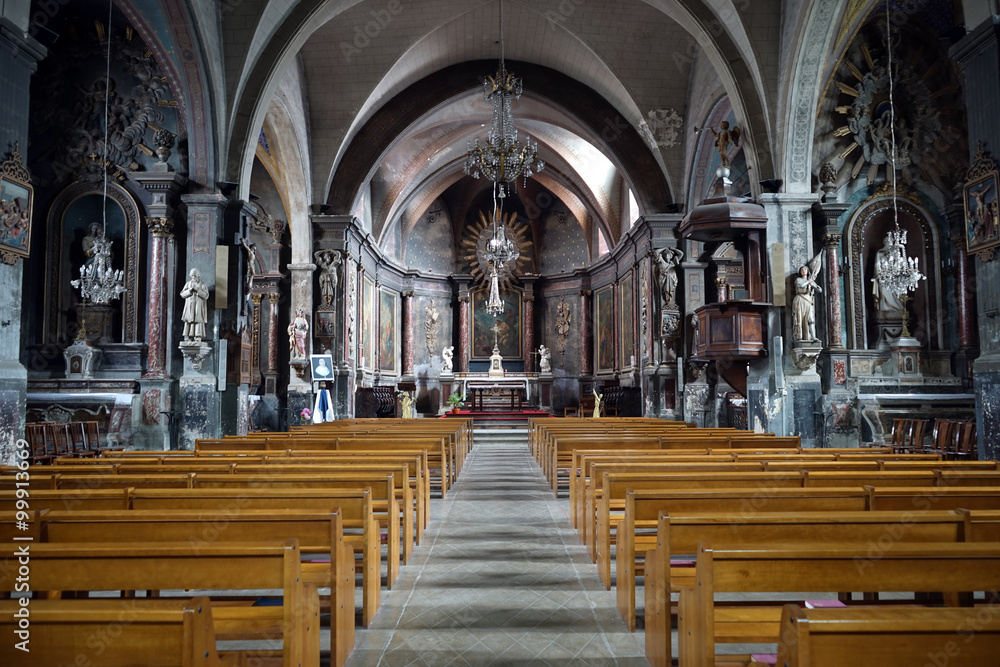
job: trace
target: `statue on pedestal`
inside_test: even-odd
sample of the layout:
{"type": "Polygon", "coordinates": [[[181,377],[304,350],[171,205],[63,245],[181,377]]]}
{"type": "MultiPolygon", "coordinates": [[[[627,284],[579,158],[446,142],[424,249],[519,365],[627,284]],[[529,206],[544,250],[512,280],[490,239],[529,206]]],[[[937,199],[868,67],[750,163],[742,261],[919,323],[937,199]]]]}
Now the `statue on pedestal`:
{"type": "Polygon", "coordinates": [[[287,328],[287,332],[289,336],[290,352],[290,359],[293,361],[301,361],[306,359],[306,343],[309,330],[309,323],[302,308],[298,308],[294,317],[287,328]]]}
{"type": "Polygon", "coordinates": [[[538,351],[539,355],[539,367],[541,373],[552,373],[551,364],[551,353],[547,347],[544,344],[540,346],[538,351]]]}
{"type": "Polygon", "coordinates": [[[659,285],[663,305],[675,305],[675,294],[678,282],[676,269],[684,258],[684,252],[678,248],[665,248],[654,252],[653,257],[657,266],[659,285]]]}
{"type": "Polygon", "coordinates": [[[454,346],[445,346],[442,351],[442,362],[443,366],[442,370],[442,374],[451,374],[453,371],[453,360],[454,346]]]}
{"type": "Polygon", "coordinates": [[[196,267],[189,272],[190,279],[183,287],[180,294],[185,300],[182,316],[184,339],[198,341],[204,338],[207,319],[207,301],[209,294],[208,288],[201,278],[200,272],[196,267]]]}
{"type": "Polygon", "coordinates": [[[815,330],[815,311],[814,294],[823,290],[815,283],[822,259],[823,251],[821,250],[808,264],[800,267],[798,277],[794,280],[795,294],[792,305],[793,327],[793,342],[798,343],[819,343],[815,330]]]}
{"type": "Polygon", "coordinates": [[[320,269],[319,282],[322,302],[323,306],[329,307],[333,305],[335,291],[338,284],[338,267],[342,262],[342,257],[340,252],[332,250],[322,250],[314,252],[314,256],[317,264],[320,269]]]}

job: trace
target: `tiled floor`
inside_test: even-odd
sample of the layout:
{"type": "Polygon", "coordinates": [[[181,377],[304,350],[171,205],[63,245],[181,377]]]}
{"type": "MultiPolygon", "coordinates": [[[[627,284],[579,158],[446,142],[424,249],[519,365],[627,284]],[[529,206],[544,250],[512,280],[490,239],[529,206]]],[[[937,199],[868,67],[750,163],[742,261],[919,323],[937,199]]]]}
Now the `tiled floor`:
{"type": "Polygon", "coordinates": [[[378,665],[646,665],[641,633],[629,634],[617,612],[613,593],[602,589],[594,567],[568,521],[566,499],[555,499],[529,453],[526,436],[523,444],[477,444],[457,484],[445,500],[435,500],[431,523],[410,564],[404,567],[396,589],[383,595],[383,605],[370,629],[358,630],[356,646],[347,667],[378,665]]]}

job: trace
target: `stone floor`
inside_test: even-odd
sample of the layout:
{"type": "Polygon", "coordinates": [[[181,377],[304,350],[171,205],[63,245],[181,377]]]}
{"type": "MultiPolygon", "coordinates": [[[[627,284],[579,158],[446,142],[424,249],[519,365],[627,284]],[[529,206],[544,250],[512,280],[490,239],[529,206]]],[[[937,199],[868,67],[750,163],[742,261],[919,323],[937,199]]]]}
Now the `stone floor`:
{"type": "Polygon", "coordinates": [[[433,501],[432,520],[422,542],[391,592],[383,593],[383,605],[370,629],[358,629],[356,645],[347,667],[378,665],[645,665],[642,632],[630,635],[616,610],[613,592],[603,590],[593,565],[568,521],[566,498],[555,499],[529,452],[526,435],[523,444],[477,443],[457,483],[446,499],[433,501]]]}

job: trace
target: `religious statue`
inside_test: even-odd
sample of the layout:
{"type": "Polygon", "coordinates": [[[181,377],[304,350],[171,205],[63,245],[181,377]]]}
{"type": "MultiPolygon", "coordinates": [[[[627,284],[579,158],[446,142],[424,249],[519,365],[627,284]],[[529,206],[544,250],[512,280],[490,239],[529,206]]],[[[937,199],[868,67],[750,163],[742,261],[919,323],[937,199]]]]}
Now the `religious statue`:
{"type": "Polygon", "coordinates": [[[207,319],[207,301],[209,294],[208,288],[201,278],[200,271],[196,268],[192,268],[189,275],[190,279],[183,287],[180,294],[186,301],[182,312],[183,332],[183,339],[188,340],[200,340],[204,338],[207,319]]]}
{"type": "Polygon", "coordinates": [[[306,350],[306,343],[309,330],[309,323],[302,308],[298,308],[294,317],[288,327],[290,358],[293,361],[298,361],[305,360],[307,355],[306,350]]]}
{"type": "Polygon", "coordinates": [[[413,411],[414,402],[413,398],[407,392],[397,392],[400,399],[401,407],[401,418],[409,419],[414,417],[414,409],[413,411]]]}
{"type": "Polygon", "coordinates": [[[443,368],[442,369],[442,373],[449,373],[453,372],[453,360],[454,346],[445,346],[441,352],[443,368]]]}
{"type": "Polygon", "coordinates": [[[322,304],[327,307],[332,306],[334,299],[334,294],[338,284],[338,268],[342,261],[342,257],[340,252],[327,249],[316,251],[314,255],[317,264],[321,270],[319,276],[319,280],[322,304]]]}
{"type": "Polygon", "coordinates": [[[814,294],[823,290],[815,283],[822,259],[823,249],[810,262],[800,267],[798,277],[794,280],[795,294],[792,306],[793,328],[793,341],[797,343],[819,343],[815,330],[815,311],[814,294]]]}
{"type": "Polygon", "coordinates": [[[597,394],[596,389],[592,389],[593,394],[595,398],[594,410],[593,411],[593,418],[599,418],[601,415],[603,404],[603,394],[597,394]]]}
{"type": "Polygon", "coordinates": [[[891,316],[898,317],[902,315],[904,307],[899,295],[879,280],[878,276],[890,260],[891,238],[887,235],[885,239],[883,248],[877,251],[875,264],[874,275],[871,279],[873,284],[873,292],[876,302],[876,309],[879,316],[891,316]]]}
{"type": "Polygon", "coordinates": [[[93,261],[96,253],[96,241],[104,236],[101,224],[97,222],[93,222],[89,225],[88,234],[82,239],[82,248],[86,258],[84,264],[89,264],[93,261]]]}
{"type": "Polygon", "coordinates": [[[438,340],[438,333],[440,325],[440,312],[432,300],[425,310],[425,320],[424,324],[426,343],[428,354],[432,355],[437,348],[438,340]]]}
{"type": "Polygon", "coordinates": [[[729,167],[730,163],[728,154],[730,143],[735,146],[739,144],[741,130],[737,127],[730,128],[728,121],[722,121],[720,125],[720,130],[717,131],[713,128],[709,128],[715,137],[714,145],[717,147],[720,158],[720,163],[722,167],[729,167]]]}
{"type": "Polygon", "coordinates": [[[654,252],[653,256],[657,266],[659,285],[664,306],[675,305],[675,294],[678,282],[676,269],[684,257],[684,252],[678,248],[665,248],[654,252]]]}
{"type": "Polygon", "coordinates": [[[544,344],[540,346],[538,351],[539,355],[539,367],[541,373],[551,373],[551,352],[544,344]]]}
{"type": "Polygon", "coordinates": [[[692,356],[696,355],[700,344],[700,333],[698,316],[695,314],[691,314],[689,319],[692,329],[692,335],[691,352],[692,356]]]}

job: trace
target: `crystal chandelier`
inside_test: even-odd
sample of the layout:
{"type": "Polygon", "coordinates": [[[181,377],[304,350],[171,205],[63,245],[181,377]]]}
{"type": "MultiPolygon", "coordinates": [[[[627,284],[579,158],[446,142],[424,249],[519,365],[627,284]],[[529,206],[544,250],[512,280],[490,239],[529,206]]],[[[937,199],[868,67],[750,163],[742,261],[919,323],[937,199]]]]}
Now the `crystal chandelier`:
{"type": "Polygon", "coordinates": [[[893,184],[893,192],[892,197],[894,228],[887,236],[887,244],[876,263],[875,276],[879,283],[900,298],[917,288],[919,281],[926,277],[918,270],[918,257],[908,257],[906,253],[907,233],[899,227],[896,182],[897,154],[895,138],[895,112],[894,103],[891,23],[889,15],[889,2],[886,7],[887,54],[888,66],[891,144],[892,148],[889,158],[891,162],[891,169],[887,169],[887,177],[891,176],[893,184]]]}
{"type": "Polygon", "coordinates": [[[95,304],[107,304],[126,290],[123,283],[124,275],[124,270],[115,270],[112,265],[111,243],[103,233],[93,241],[93,258],[80,267],[80,278],[71,281],[71,285],[80,289],[85,301],[95,304]]]}
{"type": "Polygon", "coordinates": [[[537,158],[537,145],[527,137],[523,146],[519,143],[517,130],[514,124],[511,103],[520,96],[522,89],[521,80],[506,71],[504,59],[503,16],[503,4],[501,0],[500,7],[500,61],[495,75],[486,77],[484,84],[484,99],[493,103],[493,113],[491,125],[485,144],[481,145],[477,137],[474,148],[470,142],[464,169],[465,173],[477,179],[482,175],[498,187],[500,198],[506,197],[506,185],[521,177],[525,180],[544,168],[544,162],[537,158]]]}
{"type": "Polygon", "coordinates": [[[491,268],[490,281],[490,287],[488,300],[485,308],[487,313],[495,318],[504,313],[504,306],[503,302],[500,298],[499,291],[499,276],[495,265],[491,268]]]}
{"type": "MultiPolygon", "coordinates": [[[[85,302],[102,305],[116,299],[125,291],[123,270],[115,270],[112,265],[111,241],[106,238],[107,224],[107,193],[108,189],[107,158],[107,129],[109,125],[109,104],[110,90],[106,90],[105,98],[104,119],[105,134],[103,145],[104,156],[102,162],[105,166],[103,179],[102,220],[99,234],[94,238],[92,247],[87,250],[88,258],[80,268],[80,278],[69,282],[72,286],[80,289],[85,302]]],[[[113,4],[109,2],[109,12],[108,16],[106,82],[110,82],[111,38],[111,12],[113,4]]],[[[91,226],[96,228],[96,222],[91,226]]]]}

